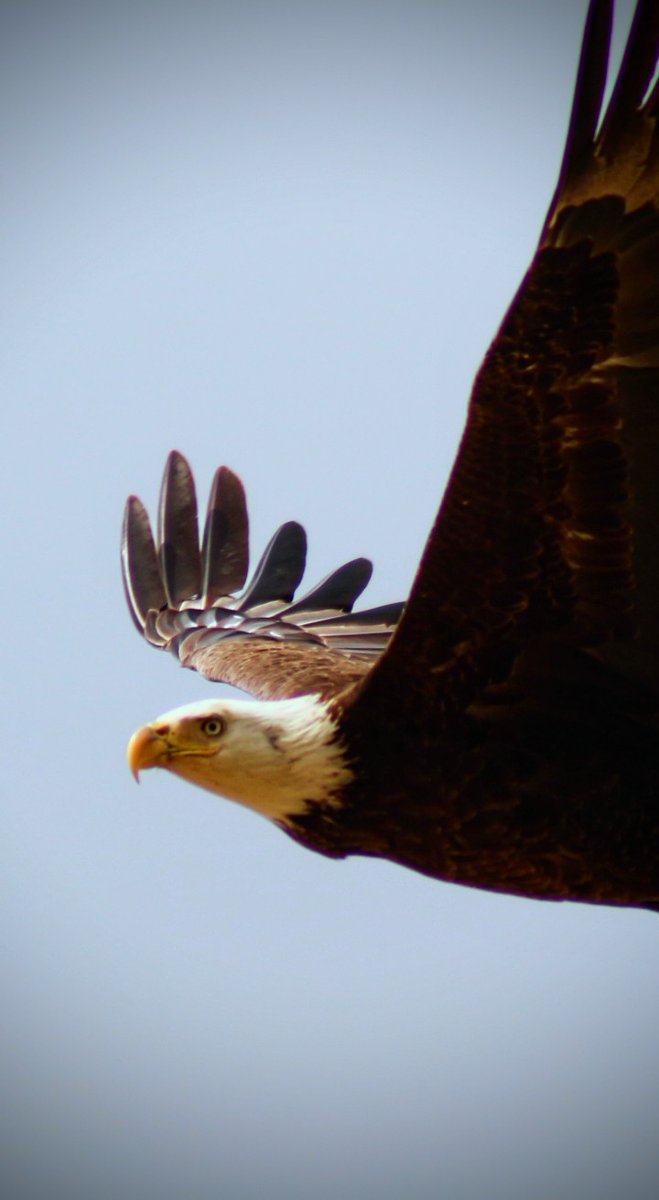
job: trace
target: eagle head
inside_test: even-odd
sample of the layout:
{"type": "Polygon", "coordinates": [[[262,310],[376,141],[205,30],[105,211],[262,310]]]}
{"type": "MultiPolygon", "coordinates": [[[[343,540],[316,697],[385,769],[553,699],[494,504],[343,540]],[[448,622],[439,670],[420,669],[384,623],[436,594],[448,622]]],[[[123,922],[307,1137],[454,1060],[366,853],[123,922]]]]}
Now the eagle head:
{"type": "Polygon", "coordinates": [[[126,750],[130,769],[137,780],[141,771],[159,766],[196,785],[240,803],[280,823],[316,803],[334,805],[341,803],[341,790],[353,779],[353,772],[347,764],[337,724],[326,705],[313,695],[286,700],[261,702],[213,700],[190,704],[166,713],[134,733],[126,750]]]}

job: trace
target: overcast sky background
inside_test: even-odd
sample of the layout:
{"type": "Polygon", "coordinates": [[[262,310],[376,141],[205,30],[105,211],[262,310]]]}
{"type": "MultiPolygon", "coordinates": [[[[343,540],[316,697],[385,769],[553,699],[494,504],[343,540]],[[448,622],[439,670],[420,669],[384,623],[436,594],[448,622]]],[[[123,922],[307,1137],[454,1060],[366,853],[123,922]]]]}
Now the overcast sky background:
{"type": "Polygon", "coordinates": [[[171,707],[212,694],[211,687],[140,641],[124,608],[118,569],[118,536],[124,496],[135,490],[154,511],[165,454],[175,445],[190,457],[204,498],[215,466],[226,461],[247,484],[255,557],[280,522],[296,517],[310,533],[309,584],[349,557],[367,553],[377,563],[370,604],[405,597],[450,468],[474,374],[530,257],[557,174],[585,9],[577,0],[313,2],[66,3],[4,2],[0,35],[3,245],[3,726],[2,953],[3,1194],[11,1199],[316,1200],[574,1200],[653,1200],[659,1192],[659,917],[650,913],[529,902],[436,883],[386,863],[354,859],[338,864],[310,854],[255,815],[153,771],[137,790],[124,762],[125,743],[133,729],[171,707]]]}

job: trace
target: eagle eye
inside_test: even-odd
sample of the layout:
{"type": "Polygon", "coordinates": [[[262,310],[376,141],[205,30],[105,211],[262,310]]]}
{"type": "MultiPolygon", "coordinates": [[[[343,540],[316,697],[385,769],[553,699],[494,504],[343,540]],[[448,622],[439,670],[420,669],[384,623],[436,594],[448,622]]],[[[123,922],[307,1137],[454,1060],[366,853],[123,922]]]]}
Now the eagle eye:
{"type": "Polygon", "coordinates": [[[224,721],[220,716],[215,715],[205,719],[201,722],[201,729],[204,734],[210,737],[217,737],[221,735],[224,729],[224,721]]]}

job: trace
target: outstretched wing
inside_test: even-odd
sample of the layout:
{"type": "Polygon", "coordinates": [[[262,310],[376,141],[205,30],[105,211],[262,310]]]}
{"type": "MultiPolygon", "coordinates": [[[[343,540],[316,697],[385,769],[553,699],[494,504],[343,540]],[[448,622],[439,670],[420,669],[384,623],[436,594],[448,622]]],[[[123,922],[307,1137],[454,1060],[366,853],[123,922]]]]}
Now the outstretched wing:
{"type": "Polygon", "coordinates": [[[457,461],[397,633],[363,688],[360,699],[378,708],[409,689],[436,690],[445,706],[468,703],[491,678],[501,678],[519,652],[542,639],[590,649],[607,662],[659,684],[659,136],[656,126],[659,89],[652,85],[659,45],[659,2],[639,0],[620,72],[606,114],[601,115],[611,31],[612,5],[608,0],[592,0],[588,16],[564,161],[537,253],[477,376],[457,461]]]}
{"type": "Polygon", "coordinates": [[[168,458],[161,490],[157,539],[153,537],[147,512],[139,499],[131,495],[126,506],[122,537],[122,572],[128,605],[136,627],[151,645],[172,651],[183,664],[210,679],[230,683],[263,699],[277,699],[312,692],[328,697],[361,678],[386,647],[402,611],[402,602],[353,614],[351,608],[370,580],[372,565],[362,557],[341,566],[299,599],[293,598],[304,573],[307,535],[297,522],[286,522],[273,536],[246,587],[249,559],[247,510],[242,482],[225,466],[217,470],[211,492],[200,546],[194,481],[187,460],[174,450],[168,458]]]}

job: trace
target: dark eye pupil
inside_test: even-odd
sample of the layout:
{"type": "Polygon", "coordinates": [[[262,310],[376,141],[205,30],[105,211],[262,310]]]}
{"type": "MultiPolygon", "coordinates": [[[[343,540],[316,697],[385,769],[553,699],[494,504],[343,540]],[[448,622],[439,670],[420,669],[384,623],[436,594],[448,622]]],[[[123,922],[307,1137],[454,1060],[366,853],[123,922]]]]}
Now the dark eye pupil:
{"type": "Polygon", "coordinates": [[[222,722],[217,718],[212,718],[205,721],[202,726],[203,731],[210,736],[218,735],[222,730],[222,722]]]}

